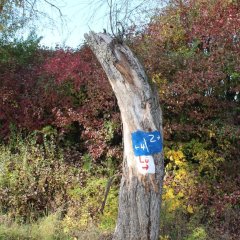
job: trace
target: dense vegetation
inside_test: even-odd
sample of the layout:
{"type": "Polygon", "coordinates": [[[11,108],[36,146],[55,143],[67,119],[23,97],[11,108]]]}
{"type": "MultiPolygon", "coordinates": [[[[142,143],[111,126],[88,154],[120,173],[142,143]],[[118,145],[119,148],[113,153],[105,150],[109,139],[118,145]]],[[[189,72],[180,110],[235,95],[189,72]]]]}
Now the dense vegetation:
{"type": "MultiPolygon", "coordinates": [[[[0,43],[0,207],[0,239],[96,239],[101,234],[107,234],[101,239],[107,239],[107,235],[113,230],[117,213],[117,194],[119,182],[118,174],[121,170],[122,145],[121,124],[117,103],[106,77],[89,48],[85,46],[75,50],[58,48],[51,50],[39,47],[39,39],[34,34],[25,40],[6,41],[2,39],[0,43]],[[112,176],[114,180],[103,213],[100,211],[107,182],[112,176]]],[[[153,17],[151,21],[140,33],[131,28],[126,39],[145,67],[151,81],[159,87],[160,100],[164,117],[164,145],[166,172],[163,199],[161,230],[161,239],[185,240],[210,239],[238,239],[240,219],[239,162],[240,126],[240,4],[236,1],[220,0],[206,1],[202,0],[180,1],[174,0],[153,17]]]]}

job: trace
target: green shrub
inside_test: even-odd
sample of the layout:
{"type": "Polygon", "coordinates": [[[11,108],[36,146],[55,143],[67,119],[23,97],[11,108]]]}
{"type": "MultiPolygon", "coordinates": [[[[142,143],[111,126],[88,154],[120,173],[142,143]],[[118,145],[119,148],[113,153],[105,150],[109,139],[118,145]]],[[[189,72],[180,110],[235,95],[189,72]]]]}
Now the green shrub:
{"type": "Polygon", "coordinates": [[[109,175],[112,175],[112,165],[107,163],[105,167],[101,167],[91,162],[91,155],[85,155],[79,159],[81,165],[75,166],[67,163],[68,153],[63,154],[63,150],[56,145],[55,132],[52,135],[48,128],[44,128],[43,130],[24,138],[18,134],[12,128],[12,135],[9,144],[0,144],[0,211],[8,218],[13,220],[11,235],[6,225],[1,226],[1,232],[4,237],[9,235],[9,240],[14,234],[20,239],[28,239],[26,236],[32,236],[29,239],[55,239],[57,232],[55,226],[61,224],[62,228],[66,235],[77,236],[91,224],[100,232],[110,231],[114,228],[117,215],[117,208],[118,203],[117,198],[118,192],[114,183],[108,195],[103,215],[99,211],[102,204],[109,175]],[[33,231],[38,228],[43,231],[34,231],[39,234],[36,238],[33,231]],[[38,144],[38,139],[41,132],[41,138],[42,144],[38,144]],[[41,233],[46,233],[49,237],[42,237],[41,233]],[[31,235],[29,228],[31,224],[31,235]]]}
{"type": "Polygon", "coordinates": [[[192,233],[186,238],[184,239],[187,240],[205,240],[207,239],[207,235],[205,229],[201,227],[197,227],[199,228],[194,229],[192,233]]]}
{"type": "Polygon", "coordinates": [[[21,222],[30,222],[57,210],[62,208],[63,210],[68,198],[66,191],[70,186],[70,182],[78,173],[77,169],[67,165],[63,159],[63,155],[60,149],[56,146],[54,138],[45,139],[42,145],[37,144],[37,137],[35,134],[24,139],[17,135],[14,135],[8,145],[0,144],[0,208],[3,213],[21,222]]]}
{"type": "Polygon", "coordinates": [[[69,190],[68,194],[70,197],[71,201],[69,205],[68,211],[63,220],[65,232],[70,233],[73,235],[77,234],[81,231],[86,230],[89,226],[94,225],[101,231],[111,231],[115,226],[117,214],[118,204],[117,196],[118,194],[117,188],[113,185],[110,190],[108,194],[106,203],[103,214],[99,212],[104,198],[105,190],[108,180],[106,177],[96,176],[92,176],[87,179],[85,186],[81,187],[76,187],[69,190]]]}
{"type": "Polygon", "coordinates": [[[32,31],[26,39],[20,38],[22,39],[15,39],[11,42],[7,42],[0,40],[0,64],[8,64],[25,65],[30,63],[33,59],[38,50],[41,37],[37,37],[35,33],[33,32],[32,31]]]}
{"type": "Polygon", "coordinates": [[[32,224],[21,224],[14,222],[10,220],[6,221],[7,220],[1,222],[1,217],[4,218],[4,216],[0,216],[0,240],[58,240],[66,240],[71,239],[71,237],[66,235],[63,231],[62,225],[59,216],[60,215],[56,213],[40,219],[36,222],[32,224]]]}

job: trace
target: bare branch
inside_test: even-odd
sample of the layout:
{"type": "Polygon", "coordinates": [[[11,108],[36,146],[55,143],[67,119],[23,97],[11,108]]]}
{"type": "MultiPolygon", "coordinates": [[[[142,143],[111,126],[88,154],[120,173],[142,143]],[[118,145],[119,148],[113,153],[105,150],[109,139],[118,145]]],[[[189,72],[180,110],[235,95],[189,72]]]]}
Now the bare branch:
{"type": "Polygon", "coordinates": [[[47,0],[42,0],[51,6],[52,7],[56,9],[59,13],[62,18],[63,15],[59,7],[58,7],[54,4],[50,2],[47,0]]]}

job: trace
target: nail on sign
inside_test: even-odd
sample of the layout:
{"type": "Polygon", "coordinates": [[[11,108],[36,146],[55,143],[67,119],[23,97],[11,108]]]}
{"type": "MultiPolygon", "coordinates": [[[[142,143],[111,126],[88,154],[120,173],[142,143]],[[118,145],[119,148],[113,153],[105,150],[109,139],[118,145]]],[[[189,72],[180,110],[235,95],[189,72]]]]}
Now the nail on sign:
{"type": "Polygon", "coordinates": [[[147,132],[139,131],[135,131],[137,132],[132,133],[132,141],[134,153],[135,156],[147,156],[152,155],[156,153],[158,153],[162,151],[162,139],[161,134],[159,131],[147,132]]]}
{"type": "Polygon", "coordinates": [[[136,159],[138,171],[142,174],[148,174],[146,173],[153,174],[155,173],[155,166],[153,157],[149,155],[150,156],[135,156],[135,161],[136,159]]]}

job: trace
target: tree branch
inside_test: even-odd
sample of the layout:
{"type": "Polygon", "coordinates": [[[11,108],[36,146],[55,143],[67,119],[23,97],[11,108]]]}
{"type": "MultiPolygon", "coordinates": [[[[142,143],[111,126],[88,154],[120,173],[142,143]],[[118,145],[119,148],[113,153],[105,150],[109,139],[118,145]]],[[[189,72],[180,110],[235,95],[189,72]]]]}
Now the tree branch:
{"type": "Polygon", "coordinates": [[[121,176],[121,174],[119,173],[114,175],[110,178],[109,179],[106,186],[104,197],[104,199],[102,203],[101,207],[99,211],[102,215],[106,204],[107,198],[108,195],[111,187],[116,177],[121,176]]]}
{"type": "Polygon", "coordinates": [[[47,0],[42,0],[48,4],[52,7],[56,9],[56,11],[57,9],[61,17],[63,16],[63,15],[59,7],[58,7],[54,4],[50,2],[47,0]]]}

